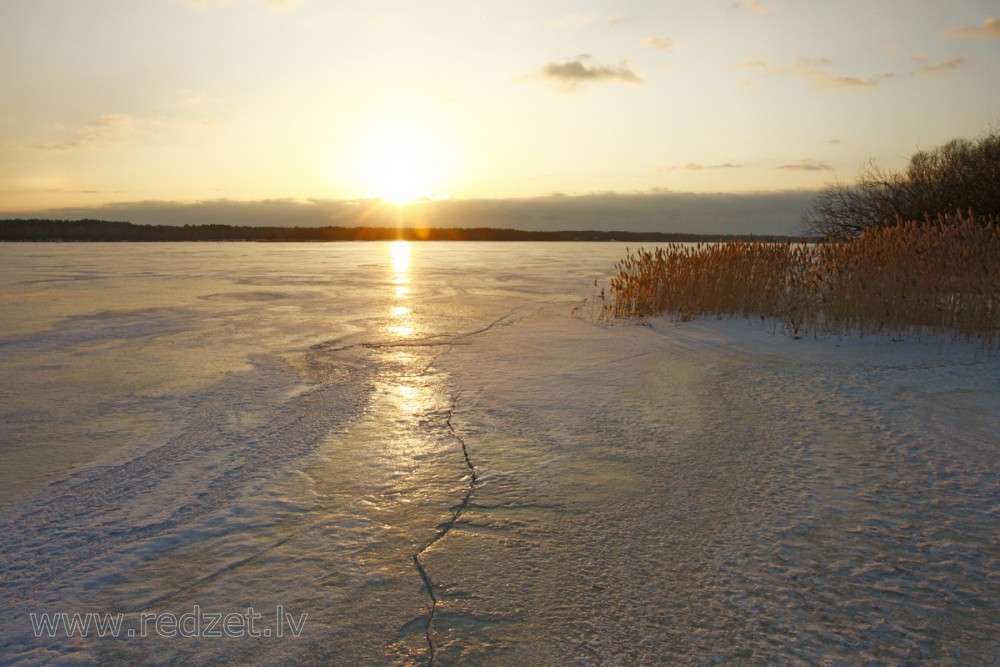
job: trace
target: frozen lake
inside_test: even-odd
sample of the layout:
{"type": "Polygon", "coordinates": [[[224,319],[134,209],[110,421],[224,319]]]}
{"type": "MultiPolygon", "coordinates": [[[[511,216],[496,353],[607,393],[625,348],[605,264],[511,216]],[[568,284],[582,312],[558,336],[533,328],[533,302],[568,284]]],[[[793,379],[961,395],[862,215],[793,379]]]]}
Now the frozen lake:
{"type": "Polygon", "coordinates": [[[739,321],[603,326],[570,314],[626,253],[623,244],[452,243],[420,244],[4,244],[0,254],[0,662],[19,664],[578,664],[877,662],[992,663],[1000,649],[1000,363],[972,345],[935,340],[791,339],[763,324],[739,321]],[[120,627],[68,632],[54,625],[75,615],[121,622],[120,627]]]}

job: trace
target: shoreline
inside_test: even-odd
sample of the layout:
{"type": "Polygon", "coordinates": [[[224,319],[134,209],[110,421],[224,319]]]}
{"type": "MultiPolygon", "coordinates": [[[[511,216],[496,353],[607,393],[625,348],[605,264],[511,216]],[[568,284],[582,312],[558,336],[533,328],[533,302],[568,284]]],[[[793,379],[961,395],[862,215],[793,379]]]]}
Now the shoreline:
{"type": "Polygon", "coordinates": [[[0,242],[323,242],[346,241],[460,241],[509,242],[635,242],[670,243],[721,242],[739,240],[755,240],[765,242],[815,242],[821,239],[804,236],[737,234],[714,234],[583,230],[535,231],[506,228],[476,227],[461,228],[439,227],[357,227],[335,226],[316,227],[242,226],[206,224],[177,226],[136,224],[129,222],[86,220],[0,219],[0,242]]]}

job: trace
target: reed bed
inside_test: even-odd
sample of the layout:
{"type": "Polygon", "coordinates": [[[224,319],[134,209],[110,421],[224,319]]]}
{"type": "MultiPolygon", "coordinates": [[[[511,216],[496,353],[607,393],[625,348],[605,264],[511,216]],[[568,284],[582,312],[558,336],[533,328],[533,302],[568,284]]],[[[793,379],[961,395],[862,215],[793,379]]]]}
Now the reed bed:
{"type": "Polygon", "coordinates": [[[920,222],[901,222],[892,226],[870,228],[853,240],[816,243],[764,243],[751,240],[695,245],[671,244],[651,251],[642,249],[629,253],[618,265],[602,315],[606,318],[639,318],[661,313],[684,321],[700,315],[756,317],[776,320],[794,334],[847,334],[922,335],[932,332],[950,332],[964,338],[980,340],[991,351],[1000,348],[1000,218],[977,220],[969,213],[920,222]]]}

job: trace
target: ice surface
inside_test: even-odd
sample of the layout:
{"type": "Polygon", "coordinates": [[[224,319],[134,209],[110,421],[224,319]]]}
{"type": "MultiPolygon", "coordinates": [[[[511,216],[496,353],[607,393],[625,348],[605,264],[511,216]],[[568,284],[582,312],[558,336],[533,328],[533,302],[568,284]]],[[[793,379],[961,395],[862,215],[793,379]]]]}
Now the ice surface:
{"type": "Polygon", "coordinates": [[[0,661],[24,664],[83,663],[428,664],[577,664],[884,662],[990,663],[999,654],[1000,598],[1000,364],[969,345],[936,340],[792,339],[761,324],[733,320],[604,327],[570,313],[625,252],[617,244],[361,244],[8,245],[0,247],[0,379],[0,573],[0,661]],[[122,613],[125,628],[138,628],[142,614],[260,611],[262,629],[274,630],[278,605],[295,619],[307,614],[301,637],[98,637],[34,636],[31,613],[122,613]]]}

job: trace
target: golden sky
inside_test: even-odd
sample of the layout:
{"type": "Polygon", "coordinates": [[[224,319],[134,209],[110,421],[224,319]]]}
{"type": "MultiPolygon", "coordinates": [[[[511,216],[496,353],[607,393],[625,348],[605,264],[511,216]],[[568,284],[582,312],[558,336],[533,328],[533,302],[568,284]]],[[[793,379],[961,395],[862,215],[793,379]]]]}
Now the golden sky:
{"type": "Polygon", "coordinates": [[[972,138],[1000,122],[1000,6],[994,1],[942,0],[745,0],[582,2],[555,0],[421,0],[3,0],[0,4],[0,212],[15,213],[126,202],[176,202],[438,197],[465,199],[536,197],[553,193],[745,192],[816,189],[837,179],[850,181],[868,158],[898,169],[912,153],[961,136],[972,138]]]}

